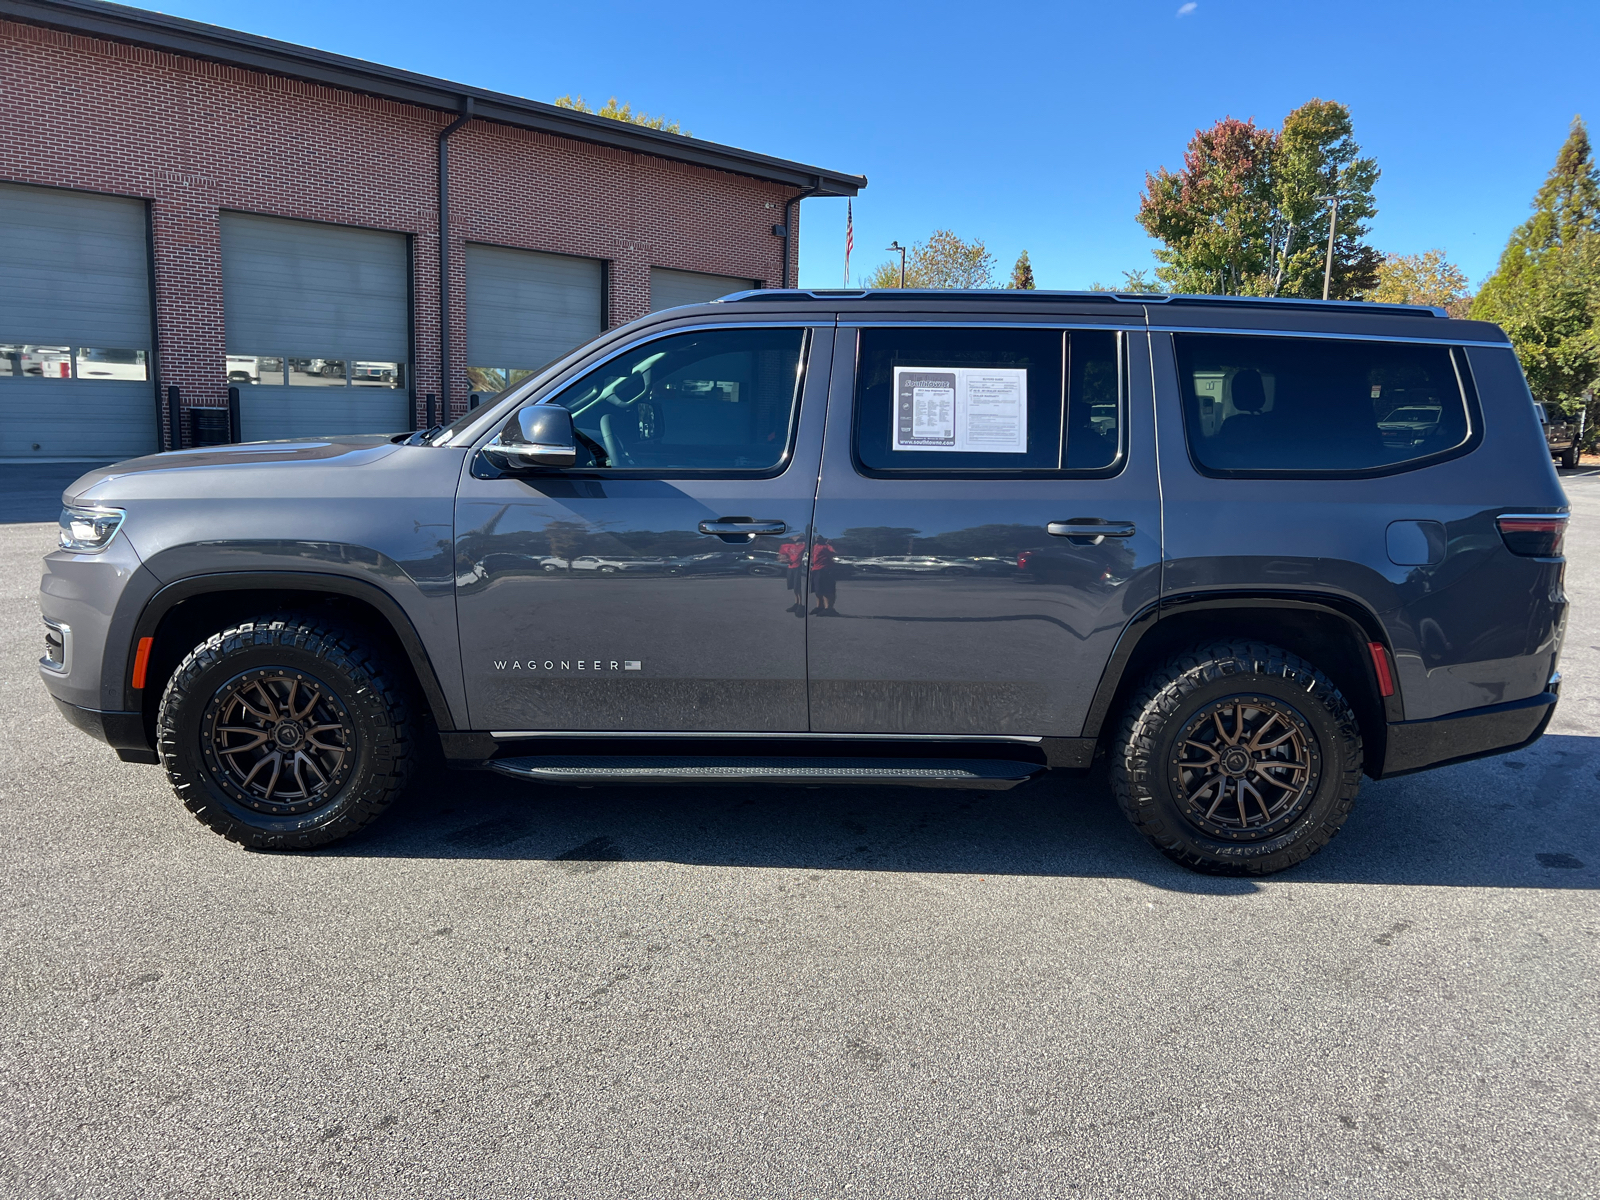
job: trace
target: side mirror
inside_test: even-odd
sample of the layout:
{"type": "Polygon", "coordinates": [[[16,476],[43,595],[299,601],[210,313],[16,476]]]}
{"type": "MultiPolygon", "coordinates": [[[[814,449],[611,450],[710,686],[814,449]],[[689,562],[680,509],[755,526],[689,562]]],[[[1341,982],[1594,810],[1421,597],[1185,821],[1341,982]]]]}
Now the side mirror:
{"type": "Polygon", "coordinates": [[[570,412],[562,406],[551,404],[536,404],[520,409],[493,440],[485,446],[485,451],[505,467],[512,469],[530,467],[570,467],[576,464],[577,446],[570,412]]]}

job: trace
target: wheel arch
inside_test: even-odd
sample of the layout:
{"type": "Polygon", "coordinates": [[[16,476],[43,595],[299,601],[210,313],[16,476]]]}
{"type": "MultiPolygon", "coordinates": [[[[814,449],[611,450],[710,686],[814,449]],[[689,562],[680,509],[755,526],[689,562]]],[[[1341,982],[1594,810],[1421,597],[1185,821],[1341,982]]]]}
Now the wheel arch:
{"type": "Polygon", "coordinates": [[[1098,684],[1081,736],[1099,742],[1115,728],[1116,718],[1142,680],[1165,658],[1187,646],[1217,638],[1242,636],[1274,644],[1311,662],[1330,677],[1351,704],[1362,730],[1365,772],[1375,778],[1382,771],[1389,723],[1404,720],[1398,683],[1392,696],[1382,697],[1367,643],[1380,642],[1393,659],[1391,642],[1377,615],[1360,603],[1337,595],[1263,592],[1211,592],[1169,596],[1141,611],[1127,623],[1098,684]]]}
{"type": "Polygon", "coordinates": [[[173,671],[199,640],[233,621],[244,620],[276,609],[335,613],[378,635],[410,671],[429,718],[440,732],[456,729],[447,699],[424,643],[404,609],[382,589],[364,581],[336,575],[306,572],[232,572],[195,576],[169,583],[152,595],[141,611],[128,645],[123,675],[124,708],[142,715],[146,735],[153,748],[154,721],[160,695],[173,671]],[[140,642],[148,636],[152,641],[142,690],[133,686],[135,660],[140,642]]]}

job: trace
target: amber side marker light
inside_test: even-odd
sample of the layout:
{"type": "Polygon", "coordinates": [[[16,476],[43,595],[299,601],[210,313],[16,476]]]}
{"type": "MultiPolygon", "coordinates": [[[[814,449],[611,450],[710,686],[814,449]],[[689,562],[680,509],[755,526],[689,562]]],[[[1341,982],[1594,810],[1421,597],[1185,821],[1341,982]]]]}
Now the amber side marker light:
{"type": "Polygon", "coordinates": [[[138,690],[145,687],[148,662],[153,642],[153,637],[142,637],[137,645],[132,675],[132,688],[138,690]]]}
{"type": "Polygon", "coordinates": [[[1568,513],[1552,514],[1513,514],[1498,516],[1497,522],[1498,529],[1508,549],[1519,556],[1543,558],[1561,557],[1564,535],[1568,521],[1568,513]]]}
{"type": "Polygon", "coordinates": [[[1369,648],[1379,687],[1381,697],[1388,698],[1395,694],[1393,675],[1388,654],[1383,644],[1379,642],[1369,642],[1369,648]]]}

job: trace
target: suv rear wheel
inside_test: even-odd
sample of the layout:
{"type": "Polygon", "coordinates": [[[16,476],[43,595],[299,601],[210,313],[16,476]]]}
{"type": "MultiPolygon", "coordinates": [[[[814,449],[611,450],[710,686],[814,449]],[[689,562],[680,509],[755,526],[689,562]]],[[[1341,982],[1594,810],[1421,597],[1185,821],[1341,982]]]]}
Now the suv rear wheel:
{"type": "Polygon", "coordinates": [[[157,718],[158,747],[174,790],[197,819],[228,839],[257,849],[308,849],[334,842],[371,822],[403,791],[412,760],[409,707],[396,675],[381,658],[342,631],[317,621],[291,617],[247,622],[208,638],[182,661],[166,687],[157,718]]]}
{"type": "Polygon", "coordinates": [[[1333,837],[1349,814],[1360,785],[1362,741],[1352,708],[1330,679],[1306,662],[1280,648],[1250,641],[1199,646],[1170,660],[1149,677],[1127,707],[1113,765],[1113,789],[1127,817],[1149,841],[1174,861],[1199,872],[1227,875],[1262,875],[1288,868],[1317,852],[1333,837]]]}

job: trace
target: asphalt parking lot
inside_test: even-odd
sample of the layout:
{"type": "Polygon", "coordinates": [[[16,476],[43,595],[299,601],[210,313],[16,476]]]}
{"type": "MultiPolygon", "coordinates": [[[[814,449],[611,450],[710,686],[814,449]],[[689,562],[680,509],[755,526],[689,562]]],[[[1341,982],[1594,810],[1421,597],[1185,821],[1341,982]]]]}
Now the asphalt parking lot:
{"type": "Polygon", "coordinates": [[[155,767],[127,765],[58,718],[36,676],[38,558],[54,540],[52,485],[14,486],[0,527],[0,1194],[18,1197],[809,1197],[847,1192],[872,1197],[1593,1197],[1600,1150],[1600,829],[1600,469],[1565,473],[1573,508],[1563,702],[1547,737],[1521,753],[1367,786],[1346,829],[1318,859],[1268,882],[1209,880],[1168,865],[1123,822],[1100,781],[1045,780],[1008,793],[755,789],[545,789],[459,774],[410,796],[368,833],[323,853],[249,854],[188,817],[155,767]]]}

